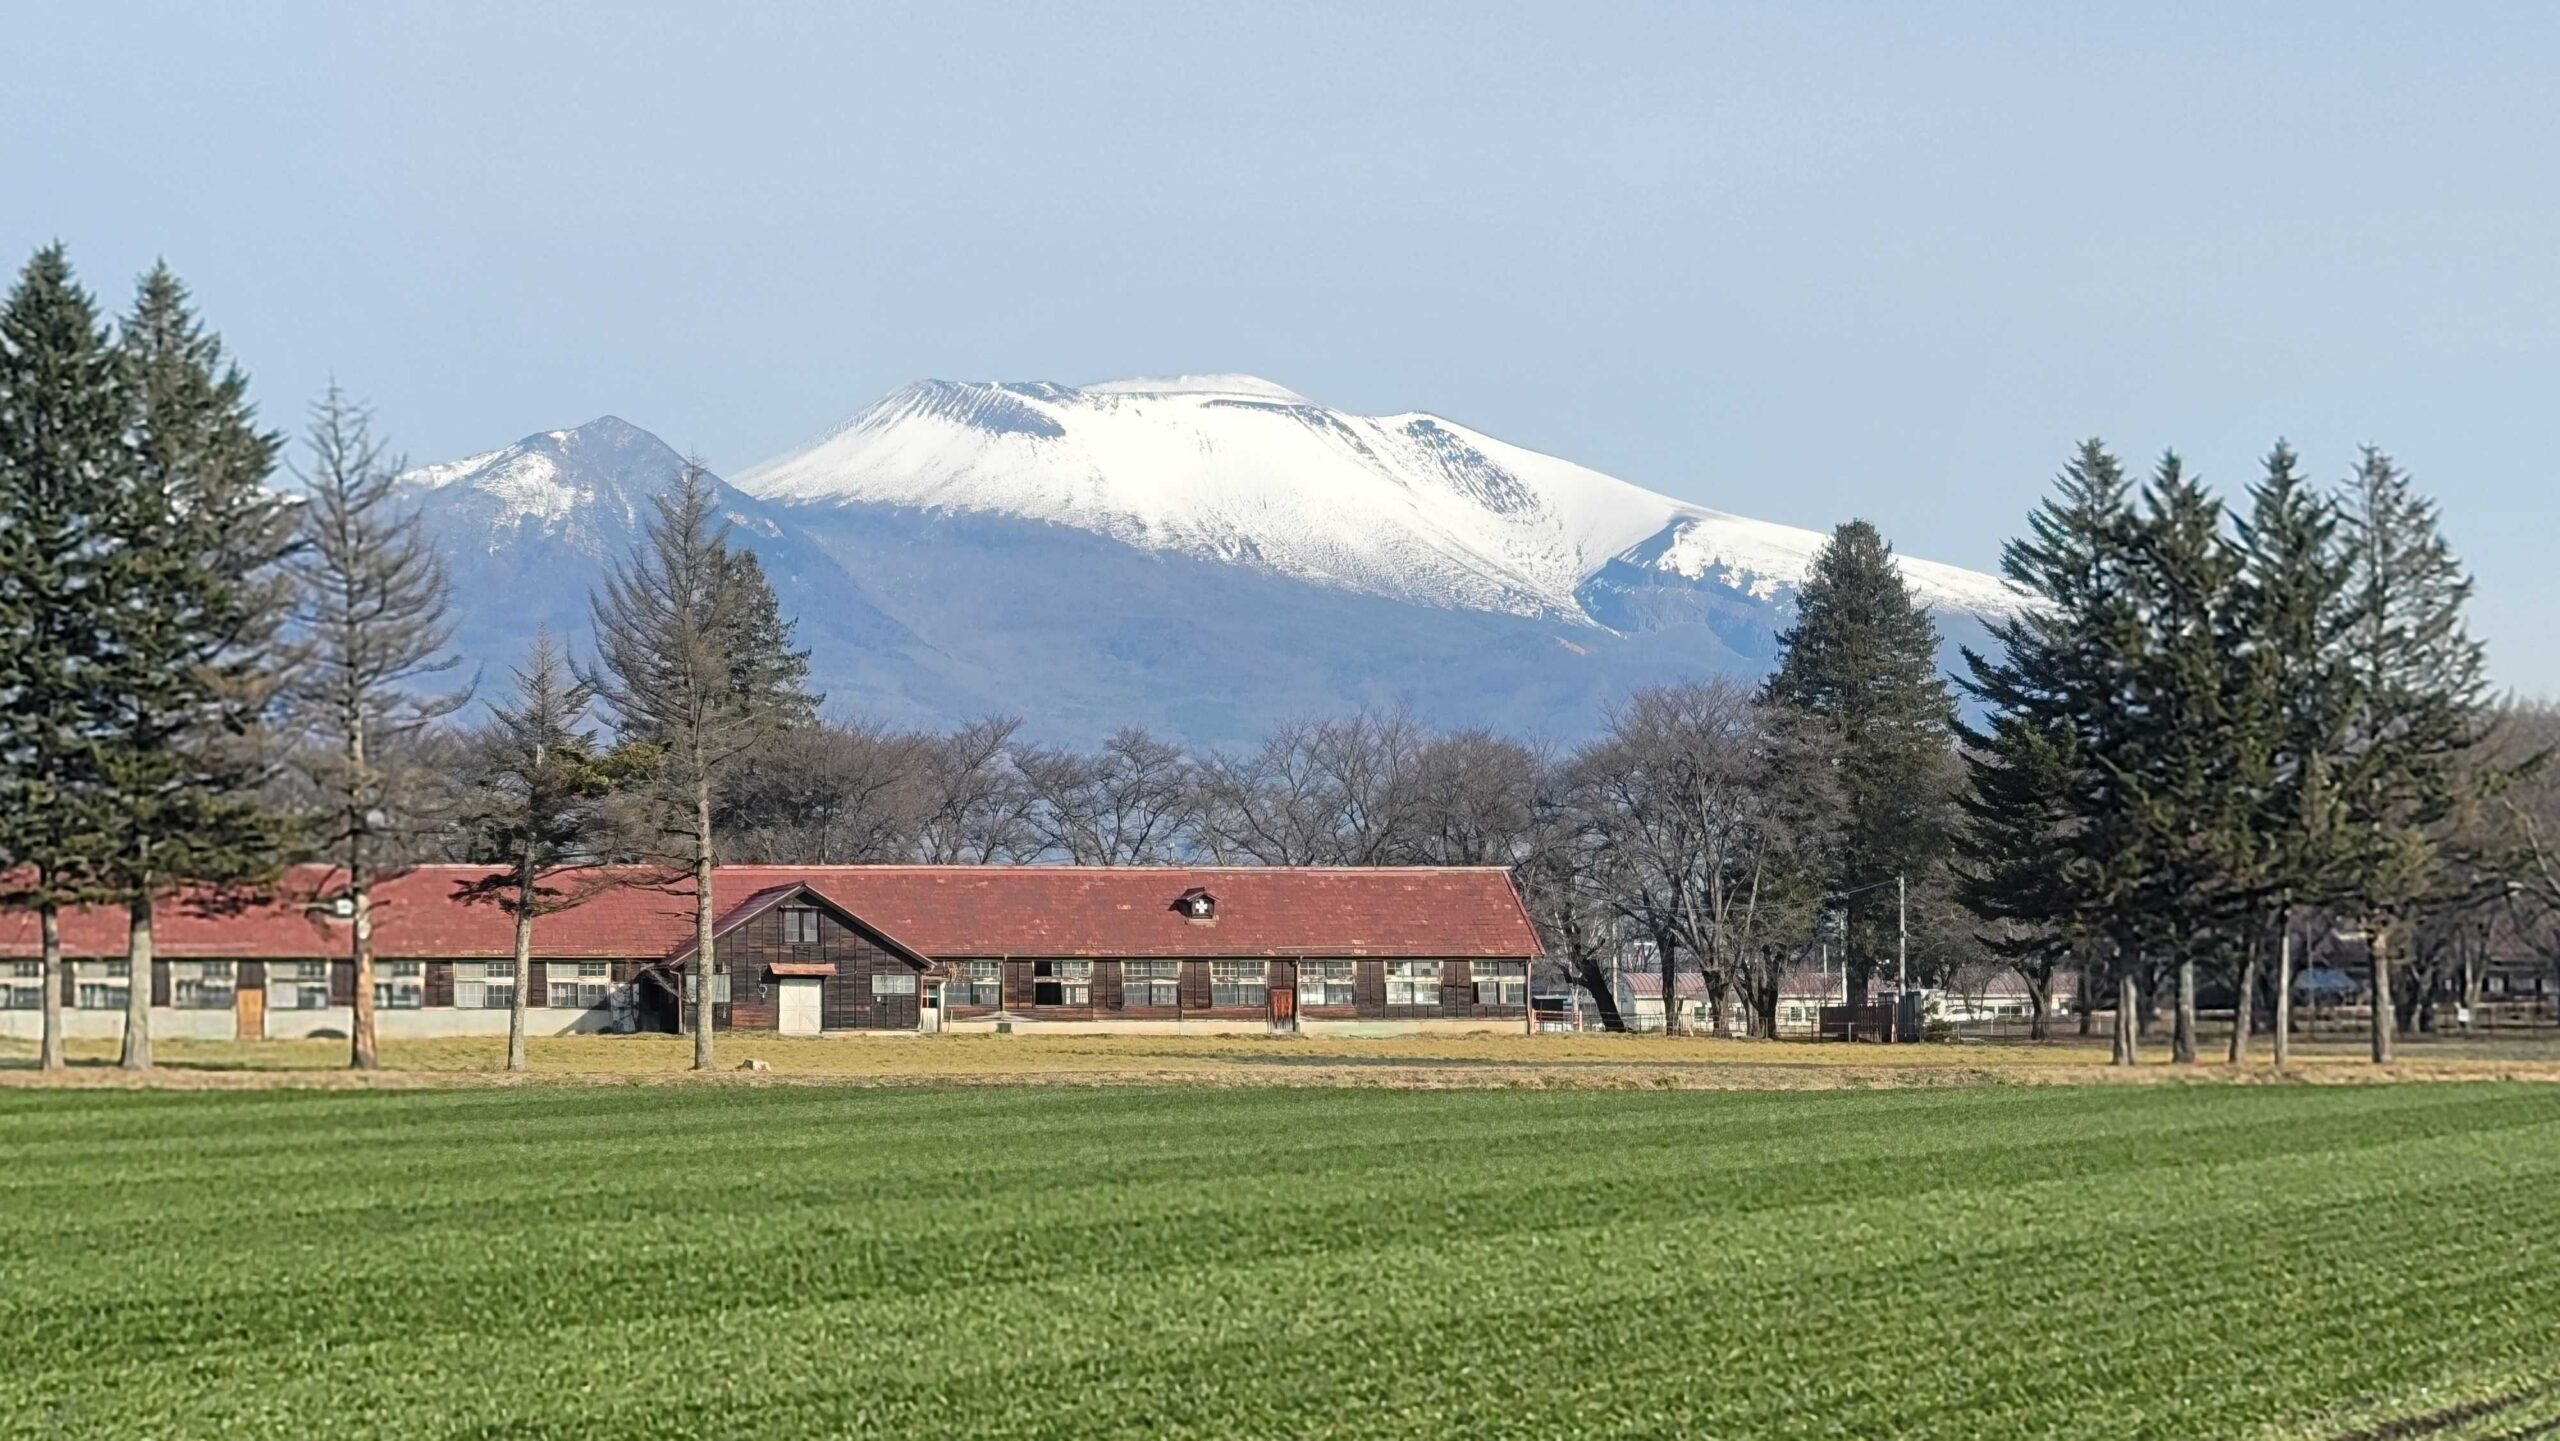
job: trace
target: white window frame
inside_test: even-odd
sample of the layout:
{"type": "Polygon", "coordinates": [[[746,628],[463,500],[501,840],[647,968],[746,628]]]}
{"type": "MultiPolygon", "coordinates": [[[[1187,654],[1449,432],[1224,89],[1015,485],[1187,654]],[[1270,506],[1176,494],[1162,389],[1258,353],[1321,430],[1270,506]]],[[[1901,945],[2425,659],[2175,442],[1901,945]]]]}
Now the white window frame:
{"type": "Polygon", "coordinates": [[[869,991],[874,1000],[898,997],[915,997],[918,993],[917,975],[913,972],[902,968],[895,970],[875,970],[870,974],[869,991]]]}
{"type": "Polygon", "coordinates": [[[1033,972],[1033,1005],[1067,1007],[1089,1006],[1091,1002],[1091,985],[1094,963],[1088,959],[1056,959],[1035,962],[1033,972]],[[1054,990],[1058,1000],[1042,1000],[1043,988],[1054,990]]]}
{"type": "Polygon", "coordinates": [[[1122,1008],[1127,1009],[1177,1009],[1180,1004],[1179,984],[1181,963],[1178,959],[1140,958],[1122,960],[1122,1008]]]}
{"type": "Polygon", "coordinates": [[[1357,962],[1345,958],[1298,961],[1298,999],[1301,1006],[1351,1007],[1356,1003],[1357,962]]]}
{"type": "Polygon", "coordinates": [[[1475,962],[1471,968],[1472,1002],[1477,1007],[1518,1007],[1525,1004],[1527,988],[1527,962],[1511,960],[1487,960],[1475,962]]]}
{"type": "Polygon", "coordinates": [[[1268,1005],[1269,963],[1263,960],[1214,960],[1210,963],[1212,1008],[1261,1009],[1268,1005]]]}
{"type": "Polygon", "coordinates": [[[1002,1003],[1003,962],[997,960],[967,960],[955,965],[945,993],[949,1006],[1000,1007],[1002,1003]]]}
{"type": "Polygon", "coordinates": [[[1442,962],[1437,960],[1395,960],[1386,964],[1386,1004],[1391,1007],[1436,1009],[1440,1007],[1444,972],[1442,962]]]}
{"type": "Polygon", "coordinates": [[[788,945],[814,945],[820,942],[823,932],[819,907],[804,905],[788,905],[780,907],[782,943],[788,945]]]}

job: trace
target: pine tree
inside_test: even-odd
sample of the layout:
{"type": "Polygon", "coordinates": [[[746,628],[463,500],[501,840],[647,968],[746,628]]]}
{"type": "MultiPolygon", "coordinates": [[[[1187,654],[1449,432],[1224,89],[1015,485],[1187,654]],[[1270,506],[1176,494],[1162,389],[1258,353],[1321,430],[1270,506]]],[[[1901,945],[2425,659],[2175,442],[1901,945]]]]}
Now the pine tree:
{"type": "Polygon", "coordinates": [[[2145,643],[2129,673],[2125,742],[2108,761],[2131,812],[2131,845],[2139,858],[2133,898],[2149,945],[2175,963],[2173,1057],[2191,1065],[2197,1057],[2197,969],[2199,954],[2220,944],[2217,922],[2235,903],[2234,891],[2253,847],[2247,802],[2262,771],[2269,734],[2236,685],[2243,673],[2235,660],[2234,587],[2242,562],[2223,534],[2224,510],[2172,453],[2164,457],[2143,492],[2130,590],[2146,629],[2145,643]]]}
{"type": "Polygon", "coordinates": [[[155,970],[152,916],[155,899],[178,885],[247,882],[268,873],[281,857],[288,829],[262,806],[258,791],[272,768],[263,738],[281,675],[276,640],[284,593],[275,567],[290,537],[285,509],[267,487],[278,437],[258,427],[244,377],[191,313],[185,290],[164,266],[145,276],[118,338],[126,449],[112,520],[107,661],[92,689],[103,736],[99,781],[116,814],[118,841],[107,867],[127,906],[129,982],[123,1065],[150,1065],[149,1008],[155,970]]]}
{"type": "Polygon", "coordinates": [[[1837,869],[1827,880],[1834,893],[1863,895],[1848,903],[1852,995],[1864,1000],[1879,958],[1894,946],[1897,926],[1888,888],[1899,877],[1917,886],[1934,885],[1950,852],[1953,814],[1945,777],[1955,718],[1952,696],[1937,668],[1938,634],[1927,609],[1911,597],[1889,545],[1871,523],[1854,520],[1840,525],[1818,552],[1798,598],[1798,622],[1780,636],[1783,655],[1765,690],[1766,699],[1817,719],[1837,754],[1841,819],[1832,847],[1837,869]]]}
{"type": "Polygon", "coordinates": [[[0,649],[0,905],[34,909],[38,915],[42,995],[39,1066],[50,1071],[64,1066],[60,909],[104,898],[101,881],[113,823],[97,783],[98,729],[91,694],[103,656],[105,528],[123,458],[116,359],[92,299],[77,287],[62,247],[54,244],[33,255],[0,311],[0,634],[10,638],[0,649]]]}
{"type": "Polygon", "coordinates": [[[475,748],[473,796],[466,824],[476,854],[508,868],[469,888],[468,897],[493,901],[514,921],[514,983],[509,1022],[507,1070],[526,1070],[526,1012],[529,1002],[533,929],[537,918],[574,907],[592,897],[594,886],[574,880],[562,883],[565,872],[594,863],[612,831],[607,805],[613,782],[583,721],[594,694],[592,685],[572,675],[547,631],[538,631],[525,665],[515,671],[514,695],[507,704],[492,704],[493,721],[475,748]]]}
{"type": "Polygon", "coordinates": [[[2349,560],[2348,607],[2352,618],[2345,638],[2346,745],[2335,775],[2337,803],[2342,809],[2342,878],[2363,913],[2372,966],[2372,1058],[2377,1064],[2391,1061],[2396,1023],[2393,965],[2420,909],[2430,902],[2444,872],[2441,840],[2435,827],[2453,811],[2464,755],[2480,736],[2487,701],[2483,651],[2462,618],[2473,586],[2439,529],[2436,508],[2385,453],[2366,446],[2341,499],[2342,526],[2349,560]]]}
{"type": "Polygon", "coordinates": [[[806,653],[790,650],[791,624],[781,619],[760,568],[732,551],[718,509],[717,483],[698,463],[688,463],[673,491],[658,497],[636,553],[614,566],[592,604],[602,671],[594,683],[615,714],[624,747],[647,747],[658,767],[649,791],[661,851],[691,868],[695,917],[693,1027],[696,1069],[711,1069],[713,1058],[715,805],[724,779],[739,757],[815,707],[804,687],[806,653]]]}
{"type": "Polygon", "coordinates": [[[2266,458],[2247,513],[2235,525],[2244,564],[2235,593],[2236,627],[2243,638],[2238,685],[2250,698],[2246,708],[2272,728],[2263,780],[2251,795],[2256,875],[2266,900],[2259,925],[2250,927],[2230,1060],[2246,1060],[2258,960],[2272,940],[2276,958],[2274,1043],[2279,1066],[2289,1060],[2292,957],[2288,918],[2294,906],[2335,900],[2341,823],[2333,774],[2346,746],[2347,692],[2340,657],[2355,617],[2347,607],[2350,560],[2339,542],[2337,506],[2302,475],[2296,453],[2280,440],[2266,458]]]}
{"type": "Polygon", "coordinates": [[[1963,690],[1985,708],[1986,720],[1964,730],[1969,783],[1961,798],[1965,897],[1979,916],[2048,935],[2055,946],[2107,948],[2117,983],[2115,1061],[2130,1066],[2137,1058],[2135,1025],[2142,973],[2144,870],[2124,782],[2138,721],[2124,706],[2148,640],[2130,581],[2140,537],[2129,482],[2116,458],[2095,440],[2085,441],[2057,480],[2056,493],[2030,516],[2029,533],[2004,549],[2003,572],[2027,603],[1992,630],[2002,652],[1995,658],[1967,650],[1963,690]]]}
{"type": "Polygon", "coordinates": [[[421,690],[428,679],[450,669],[447,572],[397,491],[398,467],[372,433],[369,411],[332,386],[312,408],[297,551],[290,562],[301,666],[292,698],[301,767],[321,799],[315,839],[342,871],[340,897],[350,909],[350,953],[353,975],[350,1065],[366,1070],[379,1065],[373,973],[373,889],[411,855],[405,840],[447,800],[445,779],[415,753],[422,734],[466,703],[467,694],[421,690]]]}

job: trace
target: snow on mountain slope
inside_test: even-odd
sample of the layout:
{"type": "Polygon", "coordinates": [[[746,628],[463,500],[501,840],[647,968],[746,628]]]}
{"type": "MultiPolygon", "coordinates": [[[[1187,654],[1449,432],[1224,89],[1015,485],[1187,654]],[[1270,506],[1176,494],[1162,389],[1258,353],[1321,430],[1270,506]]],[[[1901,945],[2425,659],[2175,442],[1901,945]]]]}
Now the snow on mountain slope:
{"type": "MultiPolygon", "coordinates": [[[[902,388],[813,445],[738,476],[739,488],[795,510],[860,505],[1008,517],[1075,528],[1144,549],[1254,567],[1284,577],[1417,604],[1601,626],[1584,590],[1604,573],[1710,586],[1781,603],[1804,576],[1822,535],[1693,506],[1422,412],[1369,418],[1324,407],[1271,382],[1248,376],[1196,376],[1084,385],[924,381],[902,388]]],[[[1985,616],[2006,613],[2013,602],[1997,578],[1949,566],[1906,560],[1906,578],[1933,606],[1985,616]]]]}
{"type": "MultiPolygon", "coordinates": [[[[500,694],[509,669],[521,662],[535,628],[547,628],[576,654],[589,650],[590,604],[608,565],[631,553],[643,533],[650,499],[673,489],[685,458],[651,433],[608,415],[575,428],[537,433],[502,448],[404,473],[399,484],[449,568],[454,649],[483,679],[483,694],[500,694]]],[[[786,613],[798,618],[800,642],[815,652],[863,657],[862,708],[879,718],[928,723],[984,704],[946,658],[882,610],[872,595],[823,548],[755,499],[713,479],[735,544],[754,550],[786,613]]]]}

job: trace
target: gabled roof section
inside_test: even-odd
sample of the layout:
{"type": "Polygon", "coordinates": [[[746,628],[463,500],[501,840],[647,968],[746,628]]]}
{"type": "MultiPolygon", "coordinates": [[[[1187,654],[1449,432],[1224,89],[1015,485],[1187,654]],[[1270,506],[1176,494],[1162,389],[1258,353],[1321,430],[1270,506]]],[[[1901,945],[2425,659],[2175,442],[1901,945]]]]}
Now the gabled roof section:
{"type": "MultiPolygon", "coordinates": [[[[930,968],[934,961],[869,923],[803,880],[768,886],[752,894],[714,920],[715,953],[717,940],[758,916],[788,904],[800,904],[816,908],[905,961],[920,968],[930,968]]],[[[698,946],[690,933],[667,958],[671,964],[683,964],[692,958],[698,946]]]]}

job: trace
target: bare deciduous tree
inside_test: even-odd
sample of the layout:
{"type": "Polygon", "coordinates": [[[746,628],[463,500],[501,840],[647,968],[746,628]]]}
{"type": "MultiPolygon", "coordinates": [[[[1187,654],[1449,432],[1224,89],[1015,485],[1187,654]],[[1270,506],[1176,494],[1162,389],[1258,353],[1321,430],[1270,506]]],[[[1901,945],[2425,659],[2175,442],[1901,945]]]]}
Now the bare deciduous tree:
{"type": "Polygon", "coordinates": [[[467,693],[422,693],[419,683],[449,669],[446,570],[396,491],[399,466],[372,433],[370,412],[332,385],[312,411],[297,552],[290,559],[299,668],[290,703],[300,740],[297,761],[318,802],[315,827],[321,850],[341,868],[339,895],[349,909],[353,980],[350,1064],[368,1070],[380,1064],[375,1022],[373,888],[410,850],[410,841],[436,818],[450,796],[442,772],[418,763],[417,742],[466,701],[467,693]]]}

